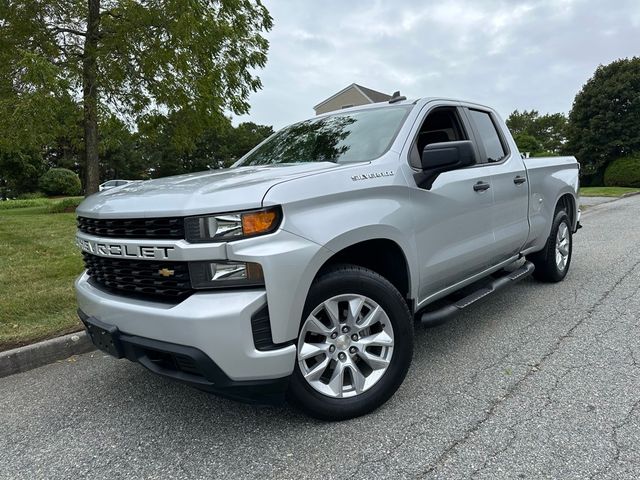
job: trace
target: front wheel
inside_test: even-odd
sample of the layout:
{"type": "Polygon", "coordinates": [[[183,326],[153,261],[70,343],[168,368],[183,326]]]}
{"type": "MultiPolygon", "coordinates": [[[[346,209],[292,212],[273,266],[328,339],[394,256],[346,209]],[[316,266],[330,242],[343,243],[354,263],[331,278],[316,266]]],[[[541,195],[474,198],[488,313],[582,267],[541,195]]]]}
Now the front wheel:
{"type": "Polygon", "coordinates": [[[297,346],[297,361],[290,385],[289,397],[311,416],[327,420],[342,420],[359,416],[370,412],[388,400],[402,383],[410,366],[413,349],[413,322],[406,303],[395,287],[383,277],[368,269],[350,265],[336,266],[320,276],[312,285],[305,306],[297,346]]]}
{"type": "Polygon", "coordinates": [[[571,223],[567,214],[563,209],[556,213],[552,226],[550,234],[543,250],[532,255],[529,258],[535,266],[533,276],[538,280],[546,282],[558,282],[564,279],[568,271],[571,262],[572,250],[572,240],[571,223]]]}

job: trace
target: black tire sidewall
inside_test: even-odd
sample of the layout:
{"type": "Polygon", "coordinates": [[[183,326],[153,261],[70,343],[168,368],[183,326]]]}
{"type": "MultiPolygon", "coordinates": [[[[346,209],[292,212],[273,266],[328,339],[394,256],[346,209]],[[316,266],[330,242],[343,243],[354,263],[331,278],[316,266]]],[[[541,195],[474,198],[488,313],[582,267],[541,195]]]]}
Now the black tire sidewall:
{"type": "Polygon", "coordinates": [[[550,234],[547,241],[546,247],[543,251],[544,255],[537,255],[534,259],[534,264],[537,268],[533,275],[540,280],[551,282],[558,282],[563,280],[566,276],[570,267],[572,258],[573,242],[572,232],[570,219],[565,210],[559,210],[555,215],[550,234]],[[568,228],[569,248],[569,255],[564,269],[560,270],[557,265],[555,258],[556,246],[556,239],[559,227],[564,222],[568,228]]]}
{"type": "Polygon", "coordinates": [[[303,377],[299,367],[297,357],[289,388],[290,398],[303,409],[316,418],[335,420],[351,418],[365,414],[376,408],[388,400],[398,388],[406,376],[413,355],[413,323],[406,302],[394,286],[383,277],[368,269],[349,265],[344,265],[332,269],[318,278],[311,287],[304,307],[300,328],[311,311],[326,299],[343,294],[360,294],[369,297],[381,306],[388,316],[394,332],[394,350],[390,364],[382,378],[367,391],[354,397],[334,398],[324,395],[314,389],[303,377]]]}

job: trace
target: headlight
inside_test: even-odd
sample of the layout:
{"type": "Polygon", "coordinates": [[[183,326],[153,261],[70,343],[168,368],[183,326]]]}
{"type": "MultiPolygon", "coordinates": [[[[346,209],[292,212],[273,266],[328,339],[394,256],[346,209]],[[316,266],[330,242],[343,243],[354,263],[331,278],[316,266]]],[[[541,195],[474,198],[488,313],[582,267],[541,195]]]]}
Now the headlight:
{"type": "Polygon", "coordinates": [[[192,243],[197,243],[217,241],[231,241],[270,233],[276,230],[280,223],[282,216],[280,208],[276,207],[271,207],[263,209],[234,213],[189,217],[185,218],[185,228],[186,240],[192,243]]]}
{"type": "Polygon", "coordinates": [[[197,289],[223,288],[230,287],[247,287],[264,285],[264,278],[261,266],[256,263],[244,262],[218,261],[216,262],[190,262],[189,266],[192,288],[197,289]]]}

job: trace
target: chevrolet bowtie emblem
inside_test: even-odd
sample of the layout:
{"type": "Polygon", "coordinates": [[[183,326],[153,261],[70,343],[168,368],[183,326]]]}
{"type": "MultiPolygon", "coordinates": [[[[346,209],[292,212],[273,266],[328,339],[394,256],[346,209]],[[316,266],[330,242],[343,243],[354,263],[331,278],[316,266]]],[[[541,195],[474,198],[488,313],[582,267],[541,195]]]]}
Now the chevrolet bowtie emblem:
{"type": "Polygon", "coordinates": [[[166,277],[173,276],[175,273],[175,271],[167,268],[163,268],[158,271],[158,273],[162,276],[166,277]]]}

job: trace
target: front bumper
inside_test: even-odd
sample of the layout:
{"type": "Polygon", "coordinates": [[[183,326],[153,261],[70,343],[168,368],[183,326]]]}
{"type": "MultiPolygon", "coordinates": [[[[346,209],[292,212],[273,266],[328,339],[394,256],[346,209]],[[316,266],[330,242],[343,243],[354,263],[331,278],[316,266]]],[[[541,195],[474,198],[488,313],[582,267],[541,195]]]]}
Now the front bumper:
{"type": "Polygon", "coordinates": [[[216,393],[239,400],[255,403],[279,403],[283,401],[288,385],[289,376],[273,379],[246,381],[234,381],[227,376],[212,359],[196,348],[121,333],[118,328],[104,323],[78,310],[79,316],[83,322],[92,341],[100,349],[117,358],[125,358],[138,363],[154,373],[216,393]]]}
{"type": "Polygon", "coordinates": [[[223,386],[238,382],[250,382],[280,379],[290,376],[294,367],[296,348],[292,343],[268,350],[257,350],[251,326],[251,317],[266,306],[266,292],[262,290],[239,290],[219,292],[197,292],[178,304],[164,304],[113,295],[91,285],[88,274],[84,273],[76,280],[78,307],[87,318],[93,318],[105,325],[116,327],[120,335],[195,349],[213,362],[224,377],[212,378],[208,389],[215,389],[215,385],[223,386]]]}

